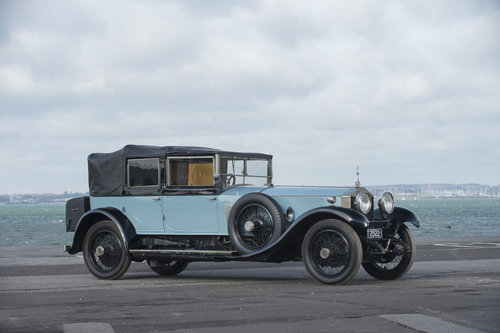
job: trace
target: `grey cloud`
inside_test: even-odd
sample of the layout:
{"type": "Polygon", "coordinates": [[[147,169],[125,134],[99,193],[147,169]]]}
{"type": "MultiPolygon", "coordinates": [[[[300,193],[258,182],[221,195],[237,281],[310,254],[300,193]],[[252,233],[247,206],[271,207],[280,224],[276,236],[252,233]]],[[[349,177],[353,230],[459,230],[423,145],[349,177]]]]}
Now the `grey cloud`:
{"type": "Polygon", "coordinates": [[[112,151],[128,143],[170,145],[203,145],[238,150],[263,151],[275,155],[276,183],[351,184],[356,164],[361,164],[364,184],[444,181],[498,183],[500,113],[497,89],[499,85],[499,5],[495,2],[441,1],[429,6],[420,2],[319,2],[312,6],[299,1],[234,1],[210,3],[203,1],[82,1],[70,2],[4,1],[1,6],[0,39],[0,137],[5,147],[0,153],[0,177],[5,192],[80,191],[86,188],[86,155],[95,151],[112,151]],[[34,173],[26,158],[36,164],[39,171],[34,173]],[[23,179],[21,185],[12,179],[23,179]]]}

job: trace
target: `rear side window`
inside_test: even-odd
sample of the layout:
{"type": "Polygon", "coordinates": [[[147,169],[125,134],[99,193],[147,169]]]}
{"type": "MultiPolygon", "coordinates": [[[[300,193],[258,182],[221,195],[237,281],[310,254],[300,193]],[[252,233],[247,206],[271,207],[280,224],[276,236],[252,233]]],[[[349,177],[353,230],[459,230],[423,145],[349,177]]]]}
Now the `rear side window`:
{"type": "Polygon", "coordinates": [[[139,186],[158,186],[160,182],[160,162],[158,158],[148,158],[144,159],[128,159],[127,164],[128,186],[132,187],[139,186]]]}
{"type": "Polygon", "coordinates": [[[214,182],[214,165],[213,158],[169,158],[168,162],[169,168],[168,186],[213,186],[214,182]]]}

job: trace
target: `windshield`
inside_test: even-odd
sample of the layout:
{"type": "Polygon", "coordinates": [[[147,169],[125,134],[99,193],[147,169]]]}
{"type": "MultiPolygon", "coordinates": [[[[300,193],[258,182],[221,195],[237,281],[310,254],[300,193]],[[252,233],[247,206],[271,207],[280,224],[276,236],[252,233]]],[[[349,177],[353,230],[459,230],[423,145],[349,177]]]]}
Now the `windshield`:
{"type": "Polygon", "coordinates": [[[272,182],[272,178],[270,160],[264,159],[236,158],[220,158],[220,173],[222,184],[226,186],[245,185],[266,186],[270,186],[272,182]]]}

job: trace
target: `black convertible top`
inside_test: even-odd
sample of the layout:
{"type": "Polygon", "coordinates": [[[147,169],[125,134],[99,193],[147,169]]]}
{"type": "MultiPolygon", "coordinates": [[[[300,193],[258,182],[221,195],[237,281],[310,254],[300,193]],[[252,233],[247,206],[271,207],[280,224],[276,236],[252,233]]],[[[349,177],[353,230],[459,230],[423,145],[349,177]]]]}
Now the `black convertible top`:
{"type": "MultiPolygon", "coordinates": [[[[226,151],[210,148],[202,147],[180,146],[158,146],[136,145],[128,145],[119,150],[111,153],[93,153],[88,156],[89,188],[89,194],[93,196],[119,196],[124,194],[125,188],[126,163],[129,158],[145,158],[150,157],[165,158],[169,156],[202,156],[218,154],[222,157],[237,158],[272,159],[272,155],[257,153],[247,153],[226,151]]],[[[160,189],[155,192],[159,193],[160,189]]]]}

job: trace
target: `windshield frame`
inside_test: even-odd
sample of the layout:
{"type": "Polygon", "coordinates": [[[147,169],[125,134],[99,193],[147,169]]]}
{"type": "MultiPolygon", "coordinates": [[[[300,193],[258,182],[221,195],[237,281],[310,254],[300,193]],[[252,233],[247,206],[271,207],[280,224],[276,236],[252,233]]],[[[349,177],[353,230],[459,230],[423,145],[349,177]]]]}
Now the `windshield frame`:
{"type": "Polygon", "coordinates": [[[216,160],[218,161],[217,166],[217,173],[223,188],[228,188],[236,186],[272,186],[272,158],[268,158],[240,156],[221,156],[217,153],[216,160]],[[264,166],[265,171],[258,173],[249,173],[249,164],[253,162],[263,162],[267,164],[264,166]],[[262,179],[266,181],[262,183],[256,184],[250,180],[262,179]],[[236,163],[242,163],[242,167],[238,168],[242,171],[237,173],[236,163]]]}

